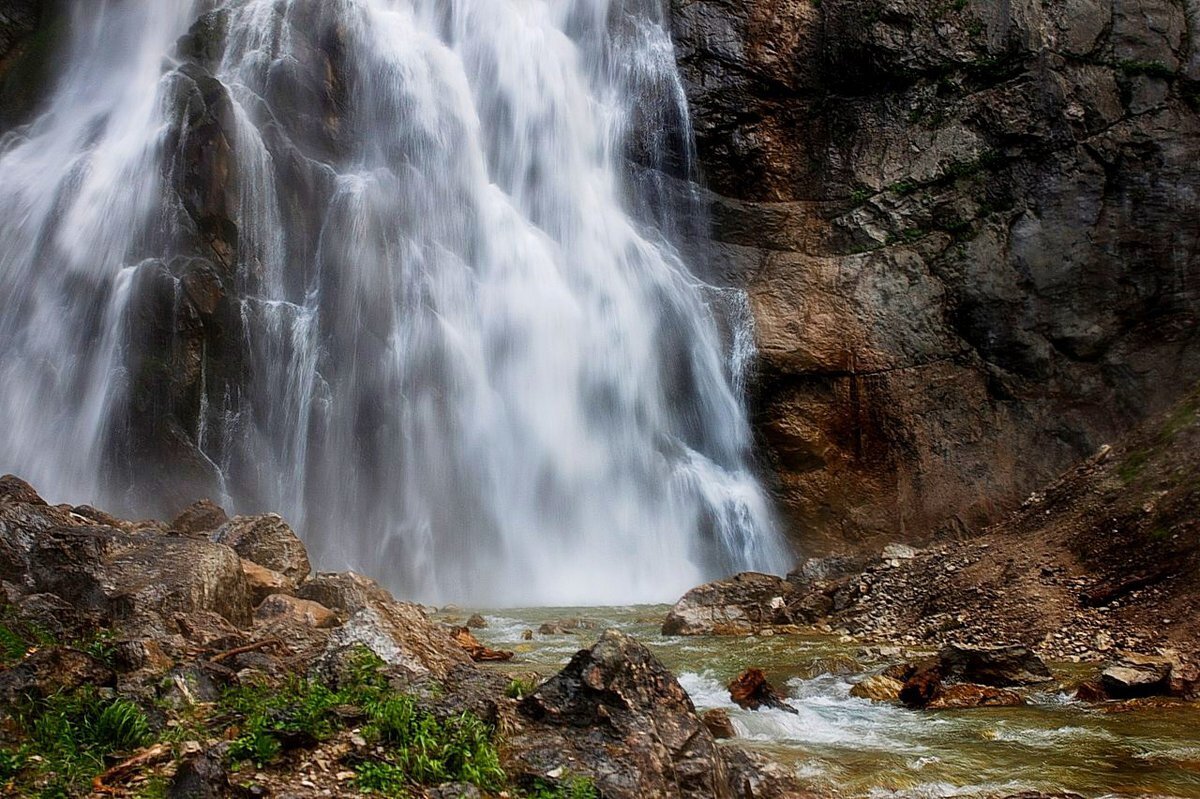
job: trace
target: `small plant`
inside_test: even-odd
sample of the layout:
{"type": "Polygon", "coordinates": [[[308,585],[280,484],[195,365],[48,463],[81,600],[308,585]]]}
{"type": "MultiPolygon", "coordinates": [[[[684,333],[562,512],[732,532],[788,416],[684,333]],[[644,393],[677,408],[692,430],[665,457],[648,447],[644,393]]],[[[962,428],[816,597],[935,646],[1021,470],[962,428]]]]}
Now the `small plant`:
{"type": "Polygon", "coordinates": [[[887,189],[902,196],[910,195],[920,187],[916,182],[910,179],[903,179],[893,183],[887,189]]]}
{"type": "Polygon", "coordinates": [[[536,690],[537,686],[534,681],[517,678],[513,678],[505,689],[505,696],[512,699],[520,699],[531,694],[536,690]]]}
{"type": "Polygon", "coordinates": [[[599,793],[591,779],[579,777],[562,780],[552,785],[540,780],[536,783],[532,793],[528,794],[528,799],[599,799],[599,793]]]}
{"type": "Polygon", "coordinates": [[[295,678],[280,688],[260,684],[237,687],[224,696],[223,704],[234,713],[242,717],[241,732],[232,742],[229,755],[235,760],[250,760],[261,766],[272,760],[285,748],[312,744],[326,739],[334,732],[334,720],[329,710],[343,701],[343,697],[317,681],[295,678]]]}
{"type": "Polygon", "coordinates": [[[0,749],[0,788],[11,781],[28,766],[28,752],[23,748],[15,749],[0,749]]]}
{"type": "Polygon", "coordinates": [[[8,626],[0,624],[0,664],[10,665],[22,659],[28,650],[28,645],[24,638],[8,626]]]}
{"type": "Polygon", "coordinates": [[[410,783],[407,773],[400,767],[389,763],[373,760],[359,764],[356,769],[355,785],[360,790],[366,793],[376,793],[384,796],[401,797],[409,795],[407,789],[410,783]]]}

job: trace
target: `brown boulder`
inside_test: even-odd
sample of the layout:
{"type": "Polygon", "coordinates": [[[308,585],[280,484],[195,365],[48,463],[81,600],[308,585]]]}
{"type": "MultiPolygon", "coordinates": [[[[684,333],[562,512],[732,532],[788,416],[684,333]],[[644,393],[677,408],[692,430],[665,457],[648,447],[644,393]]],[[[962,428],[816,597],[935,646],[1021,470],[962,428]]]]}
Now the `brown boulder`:
{"type": "Polygon", "coordinates": [[[295,624],[317,629],[328,629],[338,625],[338,618],[334,612],[315,602],[281,594],[274,594],[266,598],[255,610],[255,621],[264,624],[295,624]]]}
{"type": "Polygon", "coordinates": [[[924,708],[931,702],[941,689],[942,683],[942,676],[938,661],[932,660],[919,665],[906,680],[899,696],[901,702],[912,708],[924,708]]]}
{"type": "Polygon", "coordinates": [[[702,712],[701,719],[704,725],[712,735],[714,739],[731,739],[737,737],[736,730],[727,712],[719,707],[702,712]]]}
{"type": "Polygon", "coordinates": [[[0,701],[9,706],[23,698],[45,698],[58,693],[70,691],[82,686],[109,687],[115,685],[116,676],[110,668],[87,653],[67,647],[53,647],[34,651],[13,667],[0,671],[0,701]]]}
{"type": "Polygon", "coordinates": [[[179,513],[170,523],[169,528],[182,533],[203,534],[213,532],[228,522],[229,518],[224,509],[211,500],[203,499],[192,504],[179,513]]]}
{"type": "Polygon", "coordinates": [[[1127,699],[1167,694],[1173,664],[1165,658],[1154,658],[1129,654],[1103,670],[1100,677],[1101,685],[1108,696],[1118,699],[1127,699]]]}
{"type": "Polygon", "coordinates": [[[946,679],[1002,687],[1037,684],[1050,681],[1052,676],[1045,663],[1025,646],[1013,645],[989,647],[955,643],[951,643],[942,648],[938,655],[942,675],[946,679]]]}
{"type": "Polygon", "coordinates": [[[309,575],[311,567],[304,544],[284,520],[275,513],[256,516],[236,516],[211,534],[212,541],[232,547],[242,558],[282,574],[298,583],[303,582],[309,575]]]}
{"type": "Polygon", "coordinates": [[[850,688],[850,696],[858,698],[867,699],[874,702],[892,702],[899,701],[901,691],[904,686],[904,682],[884,674],[878,674],[866,678],[850,688]]]}
{"type": "Polygon", "coordinates": [[[11,474],[0,476],[0,502],[16,504],[25,504],[45,506],[47,504],[30,484],[11,474]]]}
{"type": "Polygon", "coordinates": [[[757,573],[743,573],[729,579],[712,582],[695,588],[688,592],[674,605],[663,623],[662,631],[663,635],[746,635],[773,625],[791,625],[806,620],[791,606],[798,603],[802,596],[791,582],[776,576],[757,573]]]}
{"type": "Polygon", "coordinates": [[[516,780],[541,778],[568,768],[575,775],[592,779],[601,795],[608,799],[731,799],[732,792],[721,751],[697,714],[691,700],[672,674],[640,642],[611,629],[590,649],[578,652],[564,669],[519,703],[520,722],[508,736],[509,772],[516,780]]]}
{"type": "Polygon", "coordinates": [[[794,714],[799,712],[786,702],[784,696],[768,682],[763,671],[754,667],[743,672],[728,685],[732,702],[745,709],[758,710],[765,708],[780,709],[794,714]]]}
{"type": "Polygon", "coordinates": [[[372,579],[351,571],[336,573],[320,573],[307,580],[294,592],[295,596],[317,602],[337,612],[343,619],[347,619],[362,609],[377,605],[391,604],[395,602],[393,595],[372,579]]]}
{"type": "Polygon", "coordinates": [[[1024,699],[1014,691],[989,686],[960,683],[944,686],[925,707],[929,709],[954,709],[999,706],[1017,706],[1025,704],[1024,699]]]}
{"type": "Polygon", "coordinates": [[[485,618],[481,614],[475,613],[467,620],[466,625],[468,628],[481,629],[487,628],[488,624],[485,618]]]}
{"type": "Polygon", "coordinates": [[[251,603],[257,606],[268,597],[274,594],[288,593],[294,591],[296,587],[295,581],[278,572],[272,570],[246,559],[241,559],[241,566],[245,579],[251,603]]]}
{"type": "Polygon", "coordinates": [[[514,653],[510,651],[493,650],[485,646],[475,638],[468,627],[456,627],[451,630],[451,635],[454,641],[476,662],[492,662],[512,660],[514,653]]]}

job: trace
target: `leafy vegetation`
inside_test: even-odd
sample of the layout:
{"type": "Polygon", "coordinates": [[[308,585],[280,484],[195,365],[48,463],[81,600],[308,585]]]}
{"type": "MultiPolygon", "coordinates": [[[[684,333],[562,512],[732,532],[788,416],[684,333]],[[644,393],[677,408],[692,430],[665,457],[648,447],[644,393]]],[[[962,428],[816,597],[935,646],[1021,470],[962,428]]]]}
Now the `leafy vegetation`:
{"type": "Polygon", "coordinates": [[[505,694],[508,698],[515,699],[520,699],[533,693],[537,689],[537,684],[532,680],[517,678],[513,678],[506,688],[505,694]]]}
{"type": "Polygon", "coordinates": [[[0,751],[0,781],[39,783],[41,798],[67,796],[88,790],[93,777],[103,771],[106,758],[113,754],[129,752],[147,743],[152,737],[150,724],[139,706],[129,700],[107,696],[91,687],[57,694],[45,699],[27,701],[15,709],[14,718],[26,741],[21,747],[0,751]]]}
{"type": "Polygon", "coordinates": [[[593,781],[586,778],[576,777],[563,780],[554,785],[541,782],[535,785],[534,790],[528,794],[529,799],[599,799],[599,793],[593,781]]]}

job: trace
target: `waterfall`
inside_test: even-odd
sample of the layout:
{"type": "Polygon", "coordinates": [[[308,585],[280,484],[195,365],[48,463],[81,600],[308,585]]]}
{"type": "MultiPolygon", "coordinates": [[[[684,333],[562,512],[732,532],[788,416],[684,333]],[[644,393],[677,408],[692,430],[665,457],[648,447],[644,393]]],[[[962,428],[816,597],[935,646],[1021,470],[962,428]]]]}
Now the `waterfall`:
{"type": "Polygon", "coordinates": [[[296,526],[323,567],[359,569],[410,598],[493,604],[623,603],[672,599],[696,583],[739,570],[784,568],[787,552],[750,466],[752,438],[739,390],[750,344],[745,297],[733,289],[707,286],[680,258],[698,210],[663,188],[664,174],[693,178],[689,120],[661,2],[655,0],[156,0],[77,0],[59,76],[36,119],[0,138],[0,468],[27,476],[53,499],[106,504],[125,511],[168,513],[206,493],[243,512],[280,511],[296,526]]]}

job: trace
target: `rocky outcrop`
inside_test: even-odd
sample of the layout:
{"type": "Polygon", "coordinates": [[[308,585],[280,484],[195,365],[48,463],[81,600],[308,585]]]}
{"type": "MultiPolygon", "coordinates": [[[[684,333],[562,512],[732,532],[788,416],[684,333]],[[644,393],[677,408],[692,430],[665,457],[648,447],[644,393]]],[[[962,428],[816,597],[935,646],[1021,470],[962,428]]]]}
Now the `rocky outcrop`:
{"type": "Polygon", "coordinates": [[[756,423],[784,509],[808,552],[956,534],[984,527],[1072,462],[1093,452],[1142,417],[1165,407],[1200,375],[1200,233],[1194,223],[1194,198],[1200,187],[1200,70],[1194,9],[1186,3],[1150,0],[1131,5],[1098,0],[945,3],[934,0],[673,0],[674,35],[695,122],[699,155],[710,189],[717,247],[711,270],[750,288],[760,354],[756,423]]]}
{"type": "Polygon", "coordinates": [[[607,631],[591,649],[580,651],[565,668],[520,702],[521,725],[509,735],[513,758],[530,778],[567,773],[591,777],[605,799],[684,799],[783,796],[790,787],[789,779],[781,778],[772,789],[778,793],[735,791],[737,770],[732,770],[680,684],[643,645],[616,631],[607,631]]]}
{"type": "Polygon", "coordinates": [[[945,677],[997,687],[1029,685],[1047,682],[1052,679],[1051,673],[1043,661],[1026,647],[1019,645],[995,646],[977,646],[951,642],[940,650],[938,657],[942,673],[945,677]]]}
{"type": "Polygon", "coordinates": [[[786,580],[775,576],[756,573],[743,573],[729,579],[712,582],[691,590],[674,605],[665,620],[662,629],[663,635],[748,635],[765,628],[795,624],[805,619],[803,612],[790,606],[799,598],[793,585],[786,580]]]}
{"type": "Polygon", "coordinates": [[[307,579],[311,570],[306,548],[288,524],[275,513],[261,516],[239,516],[229,521],[213,532],[212,540],[232,548],[243,558],[282,575],[293,581],[293,587],[307,579]]]}

